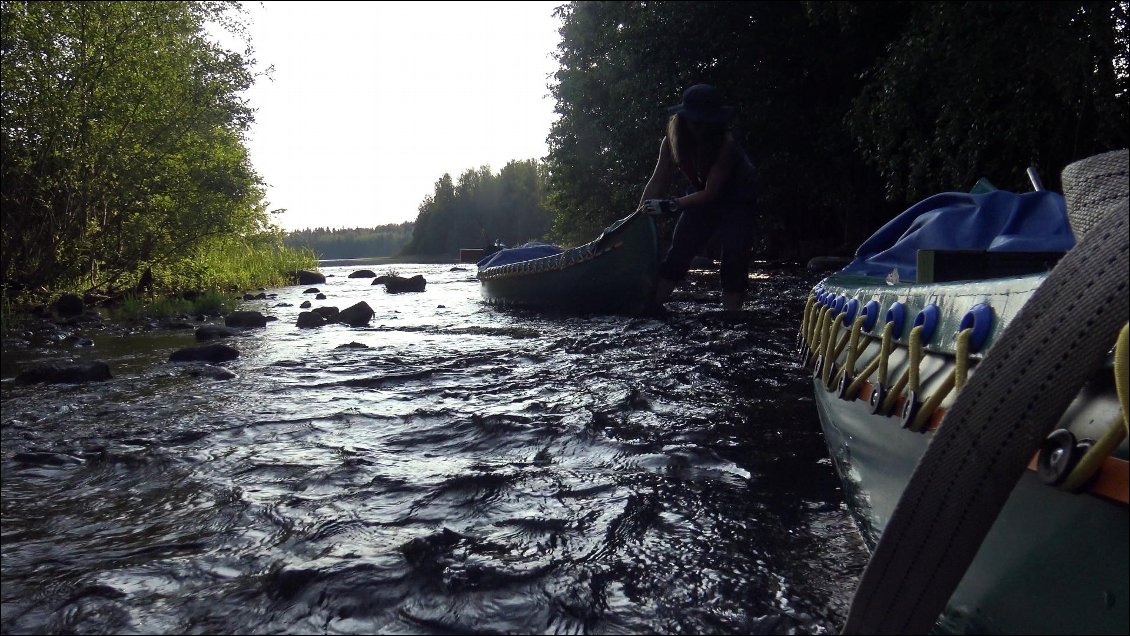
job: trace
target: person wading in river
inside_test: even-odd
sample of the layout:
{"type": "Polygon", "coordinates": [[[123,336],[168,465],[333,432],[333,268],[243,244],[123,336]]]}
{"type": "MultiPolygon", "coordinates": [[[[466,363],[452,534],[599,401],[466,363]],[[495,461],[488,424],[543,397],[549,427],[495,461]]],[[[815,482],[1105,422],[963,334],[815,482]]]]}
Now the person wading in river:
{"type": "Polygon", "coordinates": [[[720,273],[723,307],[727,311],[740,311],[748,285],[749,252],[752,245],[755,202],[754,167],[743,149],[738,145],[729,129],[734,109],[725,105],[718,88],[707,84],[698,84],[686,89],[681,103],[668,109],[671,114],[661,143],[658,161],[643,192],[638,210],[655,215],[679,213],[670,248],[660,264],[660,276],[655,300],[658,306],[665,303],[678,283],[683,280],[693,259],[716,233],[721,233],[722,257],[720,273]],[[687,195],[675,198],[660,198],[667,190],[676,166],[692,185],[687,195]]]}

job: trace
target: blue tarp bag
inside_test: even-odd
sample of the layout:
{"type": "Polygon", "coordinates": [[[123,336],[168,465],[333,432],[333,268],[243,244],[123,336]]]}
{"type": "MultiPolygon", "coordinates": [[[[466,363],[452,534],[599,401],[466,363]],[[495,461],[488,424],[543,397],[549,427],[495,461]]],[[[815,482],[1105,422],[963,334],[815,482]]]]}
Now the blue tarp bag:
{"type": "Polygon", "coordinates": [[[840,272],[872,276],[889,276],[897,268],[899,281],[916,281],[917,250],[982,250],[992,252],[1066,252],[1074,246],[1075,240],[1068,221],[1064,199],[1061,194],[1049,191],[1039,191],[1019,194],[998,190],[985,193],[970,193],[950,192],[934,195],[914,205],[883,226],[857,249],[854,260],[840,272]]]}
{"type": "Polygon", "coordinates": [[[564,252],[563,248],[543,243],[531,242],[519,247],[500,250],[478,261],[477,266],[481,269],[503,265],[555,255],[564,252]]]}

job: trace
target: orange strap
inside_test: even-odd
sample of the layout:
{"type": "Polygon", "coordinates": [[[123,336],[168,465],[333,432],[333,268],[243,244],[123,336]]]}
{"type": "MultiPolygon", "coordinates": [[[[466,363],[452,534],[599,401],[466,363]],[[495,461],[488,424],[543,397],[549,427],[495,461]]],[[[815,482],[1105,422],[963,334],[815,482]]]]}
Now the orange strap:
{"type": "MultiPolygon", "coordinates": [[[[1130,505],[1130,499],[1127,494],[1130,490],[1130,462],[1115,457],[1107,457],[1095,477],[1087,487],[1086,492],[1126,505],[1130,505]]],[[[1037,471],[1038,454],[1033,456],[1027,468],[1032,471],[1037,471]]]]}

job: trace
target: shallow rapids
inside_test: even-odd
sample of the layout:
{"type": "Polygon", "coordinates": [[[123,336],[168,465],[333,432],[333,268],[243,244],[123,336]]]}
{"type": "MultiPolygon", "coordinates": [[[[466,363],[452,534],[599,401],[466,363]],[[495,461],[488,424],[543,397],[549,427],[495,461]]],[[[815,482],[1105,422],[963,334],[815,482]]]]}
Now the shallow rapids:
{"type": "Polygon", "coordinates": [[[795,362],[795,339],[806,294],[817,277],[799,270],[754,270],[746,310],[736,317],[718,312],[717,274],[697,271],[661,317],[570,317],[485,306],[471,265],[397,265],[400,276],[424,275],[425,292],[394,295],[348,274],[358,267],[326,267],[325,304],[344,308],[363,300],[376,311],[369,327],[296,328],[305,286],[265,290],[277,298],[240,303],[280,319],[227,341],[242,354],[224,365],[236,378],[213,379],[167,361],[171,351],[195,344],[191,331],[152,330],[124,336],[91,331],[88,348],[55,341],[5,349],[0,427],[2,632],[8,633],[835,633],[867,556],[848,514],[820,429],[807,375],[795,362]],[[28,363],[71,359],[107,360],[115,378],[97,384],[16,386],[12,377],[28,363]]]}

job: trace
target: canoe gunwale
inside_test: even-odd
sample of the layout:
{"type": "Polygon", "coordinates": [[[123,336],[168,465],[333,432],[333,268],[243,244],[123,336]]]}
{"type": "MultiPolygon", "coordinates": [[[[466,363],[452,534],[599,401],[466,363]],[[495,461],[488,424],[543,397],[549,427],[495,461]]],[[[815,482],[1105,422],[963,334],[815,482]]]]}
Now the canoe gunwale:
{"type": "Polygon", "coordinates": [[[635,213],[614,223],[593,241],[558,254],[482,269],[478,274],[484,298],[489,304],[500,306],[522,306],[573,313],[614,313],[639,314],[652,304],[658,277],[658,242],[654,219],[645,214],[635,213]]]}
{"type": "Polygon", "coordinates": [[[638,212],[622,219],[607,229],[593,241],[557,254],[482,269],[478,273],[478,279],[485,281],[516,276],[534,275],[551,271],[561,271],[584,264],[624,246],[625,242],[621,240],[605,246],[609,241],[626,233],[631,227],[633,222],[644,220],[650,221],[650,217],[638,212]]]}

